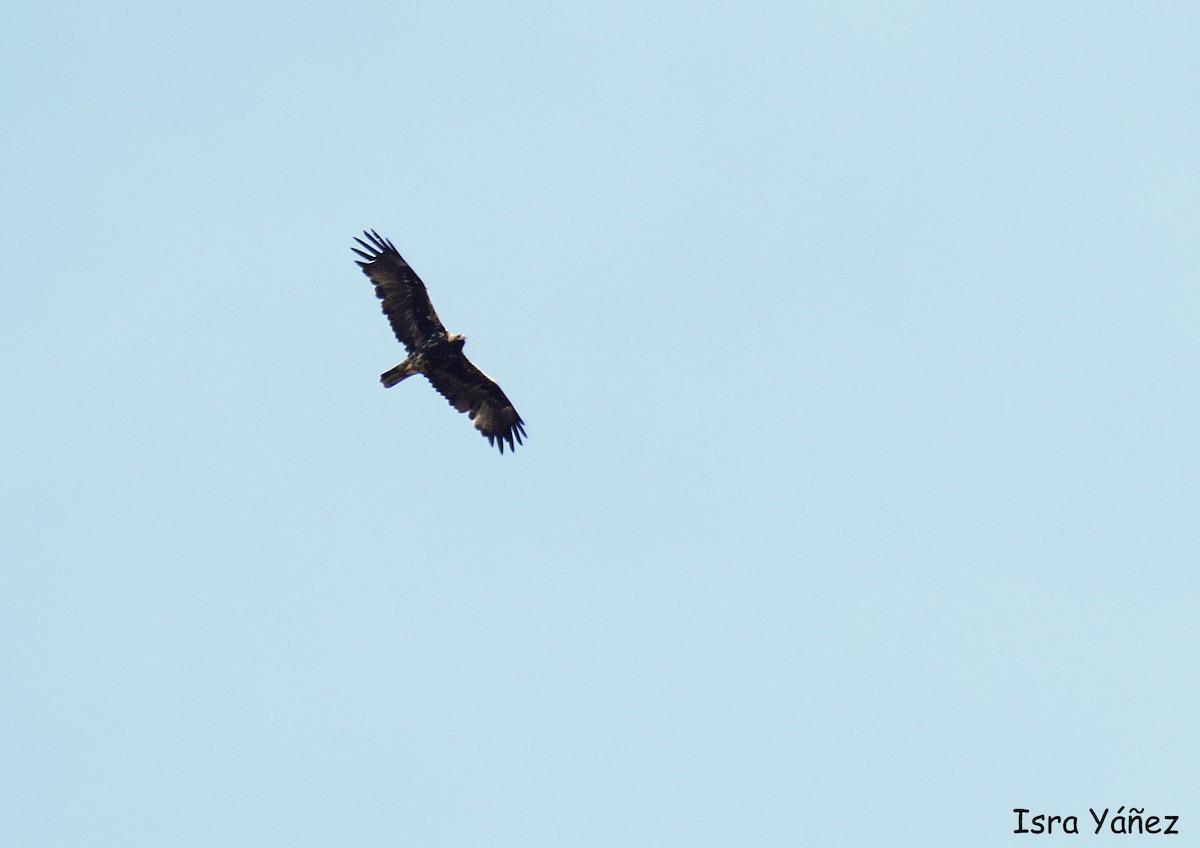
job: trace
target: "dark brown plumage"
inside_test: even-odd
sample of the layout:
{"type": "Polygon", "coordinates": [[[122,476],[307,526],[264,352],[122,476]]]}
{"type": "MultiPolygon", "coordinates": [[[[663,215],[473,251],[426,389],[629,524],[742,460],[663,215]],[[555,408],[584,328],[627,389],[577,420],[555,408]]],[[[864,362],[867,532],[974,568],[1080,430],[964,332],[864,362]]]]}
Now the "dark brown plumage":
{"type": "Polygon", "coordinates": [[[465,336],[448,334],[434,310],[424,284],[391,243],[373,231],[364,231],[365,240],[354,239],[364,249],[352,248],[362,259],[356,261],[374,285],[376,294],[382,300],[382,308],[397,338],[410,354],[401,364],[382,374],[380,379],[385,387],[392,387],[414,373],[424,374],[431,384],[457,411],[467,413],[477,429],[503,454],[506,441],[510,450],[525,436],[524,423],[498,385],[468,360],[463,353],[465,336]]]}

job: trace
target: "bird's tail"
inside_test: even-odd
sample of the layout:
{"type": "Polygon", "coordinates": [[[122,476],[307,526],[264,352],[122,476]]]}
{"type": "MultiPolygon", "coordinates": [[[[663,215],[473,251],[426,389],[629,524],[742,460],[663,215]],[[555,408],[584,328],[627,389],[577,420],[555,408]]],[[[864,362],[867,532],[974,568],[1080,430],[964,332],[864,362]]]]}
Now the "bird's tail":
{"type": "Polygon", "coordinates": [[[381,382],[385,388],[390,388],[416,372],[412,367],[409,361],[406,361],[383,373],[380,377],[381,382]]]}

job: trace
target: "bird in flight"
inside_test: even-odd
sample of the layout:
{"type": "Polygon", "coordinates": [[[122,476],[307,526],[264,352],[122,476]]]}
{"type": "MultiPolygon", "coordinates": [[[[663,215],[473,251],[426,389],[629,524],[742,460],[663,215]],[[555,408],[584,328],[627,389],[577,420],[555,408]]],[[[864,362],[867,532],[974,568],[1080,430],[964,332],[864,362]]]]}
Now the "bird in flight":
{"type": "Polygon", "coordinates": [[[448,333],[438,317],[422,281],[389,241],[374,231],[364,231],[365,240],[354,238],[361,248],[351,248],[362,259],[355,260],[375,287],[375,292],[396,337],[409,353],[403,362],[382,374],[380,380],[387,389],[414,374],[423,374],[437,391],[458,411],[466,413],[483,436],[503,454],[506,442],[511,452],[525,435],[524,423],[500,387],[466,358],[463,351],[466,336],[448,333]]]}

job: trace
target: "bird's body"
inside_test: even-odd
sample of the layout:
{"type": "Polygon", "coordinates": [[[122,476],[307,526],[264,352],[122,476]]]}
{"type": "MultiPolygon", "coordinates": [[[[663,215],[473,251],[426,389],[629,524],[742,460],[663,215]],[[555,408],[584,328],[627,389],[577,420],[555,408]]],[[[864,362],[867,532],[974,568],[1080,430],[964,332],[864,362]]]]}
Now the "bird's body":
{"type": "Polygon", "coordinates": [[[452,335],[444,339],[436,338],[428,342],[421,348],[414,351],[400,364],[381,375],[380,379],[385,388],[390,388],[411,375],[444,368],[458,356],[465,356],[462,352],[465,342],[465,335],[452,335]]]}
{"type": "Polygon", "coordinates": [[[367,241],[355,239],[364,250],[352,248],[362,259],[356,261],[373,284],[397,339],[404,345],[409,355],[403,362],[382,374],[380,379],[385,387],[392,387],[411,375],[421,373],[458,411],[467,413],[478,430],[503,454],[505,442],[512,451],[525,434],[524,423],[498,385],[468,360],[463,352],[465,336],[448,333],[435,312],[424,284],[390,242],[373,231],[363,233],[367,241]]]}

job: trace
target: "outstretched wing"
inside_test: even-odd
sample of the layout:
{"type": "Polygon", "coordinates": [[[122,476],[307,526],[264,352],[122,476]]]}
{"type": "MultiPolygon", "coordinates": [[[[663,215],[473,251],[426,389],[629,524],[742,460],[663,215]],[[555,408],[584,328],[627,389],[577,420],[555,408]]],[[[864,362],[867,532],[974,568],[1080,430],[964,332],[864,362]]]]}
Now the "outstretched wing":
{"type": "Polygon", "coordinates": [[[432,338],[445,335],[446,331],[433,307],[424,284],[388,239],[380,237],[375,231],[364,231],[366,242],[355,237],[355,241],[366,250],[351,249],[364,259],[356,261],[374,285],[376,294],[382,301],[382,308],[398,340],[411,352],[432,338]]]}
{"type": "Polygon", "coordinates": [[[462,354],[458,354],[440,360],[432,367],[427,367],[423,372],[434,388],[460,412],[466,412],[474,422],[474,426],[486,437],[491,445],[498,445],[501,455],[507,442],[510,451],[515,449],[514,441],[519,444],[525,434],[524,423],[500,387],[462,354]]]}

